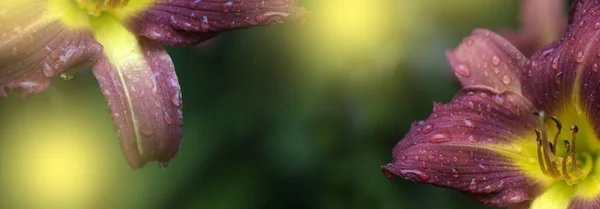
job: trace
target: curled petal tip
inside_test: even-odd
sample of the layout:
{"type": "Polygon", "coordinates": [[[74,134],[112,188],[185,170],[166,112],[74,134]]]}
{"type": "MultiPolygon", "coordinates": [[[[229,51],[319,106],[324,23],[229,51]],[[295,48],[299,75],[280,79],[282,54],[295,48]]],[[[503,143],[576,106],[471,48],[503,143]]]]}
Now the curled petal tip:
{"type": "Polygon", "coordinates": [[[139,42],[143,53],[122,59],[118,64],[112,64],[108,58],[102,58],[94,68],[94,73],[99,82],[111,113],[112,119],[119,138],[122,150],[130,166],[134,169],[141,168],[149,161],[158,161],[161,168],[165,168],[179,150],[182,133],[182,104],[180,88],[171,60],[162,47],[156,43],[146,39],[140,38],[139,42]]]}

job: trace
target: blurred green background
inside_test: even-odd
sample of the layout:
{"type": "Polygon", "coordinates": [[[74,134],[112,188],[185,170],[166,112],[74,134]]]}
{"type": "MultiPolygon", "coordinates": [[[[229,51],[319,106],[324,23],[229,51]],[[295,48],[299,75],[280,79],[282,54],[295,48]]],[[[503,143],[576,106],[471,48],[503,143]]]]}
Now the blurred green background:
{"type": "Polygon", "coordinates": [[[484,208],[458,192],[403,180],[393,182],[385,179],[379,167],[391,161],[391,148],[404,136],[413,121],[424,119],[430,114],[433,101],[448,102],[459,89],[446,61],[445,51],[454,47],[475,28],[518,28],[519,0],[422,0],[304,0],[303,6],[313,13],[304,24],[287,24],[229,32],[196,47],[168,48],[176,67],[183,93],[185,126],[181,149],[168,168],[162,171],[155,162],[133,172],[122,156],[104,99],[90,70],[83,71],[70,81],[57,80],[46,92],[26,99],[11,97],[0,102],[0,208],[45,208],[188,209],[337,208],[484,208]]]}

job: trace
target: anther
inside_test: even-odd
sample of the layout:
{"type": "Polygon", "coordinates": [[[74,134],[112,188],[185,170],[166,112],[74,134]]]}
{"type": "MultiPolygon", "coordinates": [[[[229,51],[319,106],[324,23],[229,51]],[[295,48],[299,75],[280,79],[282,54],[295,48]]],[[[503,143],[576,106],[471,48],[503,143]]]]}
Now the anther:
{"type": "MultiPolygon", "coordinates": [[[[557,145],[557,141],[560,134],[561,133],[562,125],[558,119],[554,116],[551,116],[550,119],[554,121],[556,125],[557,131],[557,132],[554,137],[553,145],[557,145]]],[[[556,154],[556,147],[553,147],[552,152],[554,154],[556,154]]]]}

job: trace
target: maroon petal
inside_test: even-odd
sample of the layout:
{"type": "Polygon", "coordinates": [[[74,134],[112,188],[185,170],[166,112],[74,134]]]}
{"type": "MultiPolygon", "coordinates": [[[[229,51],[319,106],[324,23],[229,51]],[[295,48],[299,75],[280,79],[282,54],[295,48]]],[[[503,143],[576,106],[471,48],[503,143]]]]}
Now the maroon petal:
{"type": "MultiPolygon", "coordinates": [[[[408,134],[395,147],[393,151],[393,162],[381,167],[388,178],[401,177],[410,180],[459,190],[468,194],[483,204],[494,206],[505,206],[526,201],[536,196],[538,192],[537,184],[525,176],[509,157],[492,147],[493,145],[508,144],[532,133],[536,125],[536,118],[532,115],[533,107],[525,98],[511,91],[496,94],[493,90],[486,88],[468,88],[462,90],[451,103],[445,105],[435,104],[432,115],[425,121],[415,123],[408,134]]],[[[512,149],[506,149],[502,152],[511,152],[512,149]]],[[[533,137],[530,143],[536,143],[533,137]]],[[[515,150],[515,155],[521,155],[515,150]]]]}
{"type": "Polygon", "coordinates": [[[565,11],[565,2],[561,0],[521,0],[522,4],[520,16],[521,18],[521,26],[519,31],[501,31],[500,34],[512,43],[522,52],[529,57],[536,51],[548,44],[559,39],[564,34],[567,23],[567,19],[565,11]]]}
{"type": "MultiPolygon", "coordinates": [[[[571,22],[566,35],[561,41],[554,42],[532,56],[531,61],[526,63],[523,75],[523,94],[540,110],[555,114],[567,107],[575,106],[585,111],[591,119],[597,120],[598,109],[600,105],[600,100],[597,101],[600,76],[598,72],[600,63],[600,44],[598,40],[600,36],[600,5],[593,1],[580,1],[573,4],[571,22]]],[[[594,123],[597,131],[600,127],[598,123],[594,123]]]]}
{"type": "Polygon", "coordinates": [[[455,49],[446,53],[447,58],[456,75],[464,87],[473,86],[487,86],[501,92],[509,90],[520,93],[520,74],[523,64],[526,59],[516,48],[507,41],[493,32],[482,29],[476,30],[468,37],[455,49]]]}
{"type": "Polygon", "coordinates": [[[298,3],[294,0],[213,0],[209,1],[203,0],[171,0],[169,1],[159,1],[156,3],[142,15],[131,20],[130,27],[135,31],[151,39],[160,41],[164,44],[169,45],[193,45],[216,36],[218,33],[235,29],[279,23],[301,16],[306,13],[304,9],[298,6],[298,3]]]}
{"type": "Polygon", "coordinates": [[[596,208],[600,208],[600,197],[594,199],[588,200],[581,198],[574,198],[571,202],[569,206],[569,209],[579,209],[596,208]]]}
{"type": "Polygon", "coordinates": [[[49,86],[53,78],[70,69],[86,67],[92,64],[100,55],[102,47],[95,42],[88,30],[71,30],[57,20],[53,19],[41,20],[42,17],[38,17],[28,11],[22,11],[17,8],[5,8],[1,11],[7,14],[0,14],[0,99],[10,94],[18,94],[23,96],[33,93],[41,92],[49,86]]]}
{"type": "Polygon", "coordinates": [[[160,44],[144,38],[140,38],[139,43],[144,55],[145,60],[141,63],[119,63],[118,67],[110,63],[106,57],[101,58],[94,68],[94,73],[99,82],[103,93],[107,101],[123,152],[132,168],[140,168],[150,161],[159,161],[163,167],[173,158],[179,149],[182,132],[182,104],[179,83],[171,59],[160,44]]]}

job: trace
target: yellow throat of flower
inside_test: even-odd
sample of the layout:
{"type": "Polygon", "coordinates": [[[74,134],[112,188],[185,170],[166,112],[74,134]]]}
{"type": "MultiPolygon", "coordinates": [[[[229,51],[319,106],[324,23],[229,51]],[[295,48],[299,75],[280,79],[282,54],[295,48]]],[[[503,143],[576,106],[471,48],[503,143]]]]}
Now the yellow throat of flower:
{"type": "Polygon", "coordinates": [[[149,8],[149,6],[156,0],[49,0],[48,7],[49,5],[49,11],[48,13],[49,17],[53,17],[58,18],[70,28],[74,29],[91,28],[90,22],[102,16],[110,16],[118,21],[122,23],[126,21],[130,18],[149,8]]]}
{"type": "Polygon", "coordinates": [[[109,13],[113,11],[118,8],[122,8],[126,6],[127,5],[129,1],[127,0],[76,0],[77,3],[80,8],[87,10],[90,15],[94,16],[98,16],[102,13],[105,12],[109,13]]]}
{"type": "Polygon", "coordinates": [[[542,112],[536,113],[539,118],[539,127],[523,138],[516,141],[508,147],[498,148],[505,150],[519,148],[516,155],[508,154],[527,176],[540,184],[541,194],[533,202],[530,208],[567,208],[570,202],[575,198],[587,200],[593,200],[600,195],[600,146],[600,142],[586,114],[573,108],[566,108],[556,116],[548,116],[542,112]]]}

